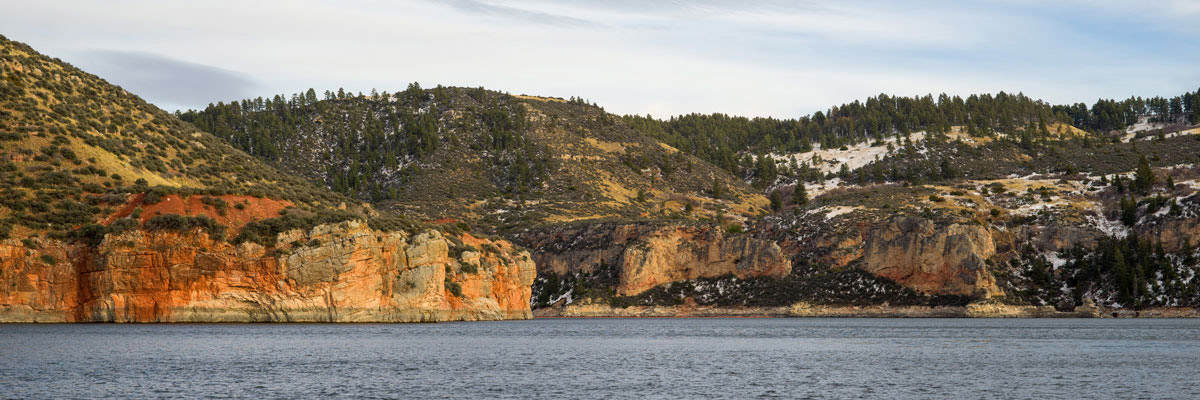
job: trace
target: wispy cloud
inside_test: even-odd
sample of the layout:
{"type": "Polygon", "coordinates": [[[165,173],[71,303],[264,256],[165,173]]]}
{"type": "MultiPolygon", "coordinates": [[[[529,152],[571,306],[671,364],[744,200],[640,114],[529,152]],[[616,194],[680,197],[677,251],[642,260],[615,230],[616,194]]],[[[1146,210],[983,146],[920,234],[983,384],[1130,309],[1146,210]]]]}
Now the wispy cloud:
{"type": "Polygon", "coordinates": [[[262,95],[263,86],[244,74],[217,67],[179,60],[151,53],[109,50],[90,50],[82,53],[75,62],[78,66],[126,89],[156,102],[161,107],[172,109],[203,104],[220,100],[262,95]]]}
{"type": "Polygon", "coordinates": [[[1069,0],[1058,3],[1029,0],[937,1],[832,0],[739,2],[716,0],[466,0],[432,1],[213,0],[202,2],[139,0],[35,2],[0,0],[0,24],[9,36],[104,76],[162,105],[198,107],[213,101],[299,91],[305,89],[396,90],[415,80],[424,85],[481,86],[516,93],[585,97],[615,112],[664,115],[694,112],[722,112],[745,115],[796,116],[880,93],[902,95],[1018,91],[1053,102],[1091,102],[1100,97],[1171,95],[1200,86],[1200,26],[1191,22],[1200,16],[1200,4],[1183,0],[1133,3],[1115,0],[1069,0]],[[88,53],[95,48],[116,49],[181,62],[173,64],[127,56],[101,63],[88,53]],[[192,75],[204,77],[193,83],[179,83],[192,75]]]}
{"type": "Polygon", "coordinates": [[[516,20],[521,22],[571,27],[599,27],[603,25],[595,21],[563,15],[492,3],[481,0],[445,0],[437,2],[454,8],[465,13],[516,20]]]}

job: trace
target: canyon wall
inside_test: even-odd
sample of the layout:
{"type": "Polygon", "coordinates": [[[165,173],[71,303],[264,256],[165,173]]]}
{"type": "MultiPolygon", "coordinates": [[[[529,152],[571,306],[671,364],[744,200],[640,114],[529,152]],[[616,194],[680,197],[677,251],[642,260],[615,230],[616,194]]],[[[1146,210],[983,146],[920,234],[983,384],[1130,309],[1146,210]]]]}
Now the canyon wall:
{"type": "Polygon", "coordinates": [[[915,290],[927,293],[973,295],[984,297],[1000,293],[991,274],[988,270],[987,260],[996,254],[996,247],[991,232],[981,225],[957,224],[937,226],[931,220],[914,217],[897,217],[869,231],[864,242],[861,268],[877,276],[885,277],[915,290]]]}
{"type": "Polygon", "coordinates": [[[602,266],[616,268],[618,277],[615,293],[622,296],[635,295],[662,284],[683,280],[731,275],[739,278],[754,277],[772,277],[781,278],[791,273],[791,263],[776,243],[751,237],[747,234],[727,235],[721,228],[703,224],[639,223],[594,223],[590,224],[551,227],[518,235],[516,240],[534,250],[533,257],[540,271],[551,272],[560,275],[573,272],[592,272],[602,266]]]}
{"type": "Polygon", "coordinates": [[[536,272],[529,254],[505,241],[480,239],[464,234],[455,241],[434,230],[410,236],[404,233],[374,231],[361,222],[350,221],[280,234],[277,247],[267,248],[250,242],[237,245],[212,240],[199,231],[188,233],[132,231],[108,236],[97,248],[68,246],[53,240],[36,240],[32,247],[11,239],[0,243],[0,322],[397,322],[517,319],[530,319],[530,289],[536,272]]]}
{"type": "Polygon", "coordinates": [[[894,281],[906,287],[926,294],[974,296],[984,298],[1002,294],[989,268],[989,261],[1001,254],[1000,244],[1011,242],[1011,236],[968,221],[938,221],[916,216],[867,216],[852,215],[832,221],[802,220],[803,228],[794,230],[774,229],[766,224],[759,232],[760,237],[769,237],[778,242],[786,253],[797,258],[797,263],[830,267],[834,269],[857,268],[873,275],[894,281]]]}

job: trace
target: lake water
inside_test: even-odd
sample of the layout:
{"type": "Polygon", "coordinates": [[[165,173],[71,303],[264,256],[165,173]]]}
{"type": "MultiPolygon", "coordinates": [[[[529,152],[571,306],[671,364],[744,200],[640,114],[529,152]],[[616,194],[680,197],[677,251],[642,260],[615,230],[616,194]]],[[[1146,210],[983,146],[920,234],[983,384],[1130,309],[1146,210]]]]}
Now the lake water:
{"type": "Polygon", "coordinates": [[[299,398],[328,397],[361,398],[1048,398],[1200,398],[1200,320],[976,319],[550,319],[526,321],[419,324],[326,324],[38,325],[0,325],[0,398],[299,398]]]}

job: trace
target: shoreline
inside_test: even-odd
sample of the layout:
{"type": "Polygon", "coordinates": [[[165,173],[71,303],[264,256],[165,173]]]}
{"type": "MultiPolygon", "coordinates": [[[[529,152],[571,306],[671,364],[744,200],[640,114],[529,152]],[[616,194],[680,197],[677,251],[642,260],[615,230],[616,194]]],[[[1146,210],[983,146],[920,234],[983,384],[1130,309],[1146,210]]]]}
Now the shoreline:
{"type": "Polygon", "coordinates": [[[574,305],[563,307],[535,309],[529,314],[492,318],[346,319],[337,320],[301,319],[282,320],[241,318],[188,318],[153,321],[88,320],[72,321],[67,318],[23,318],[0,314],[0,325],[15,324],[104,324],[108,323],[163,324],[370,324],[507,321],[546,319],[617,319],[622,318],[669,319],[673,318],[712,319],[818,318],[940,318],[944,319],[965,318],[1048,318],[1163,319],[1175,318],[1184,319],[1200,318],[1200,309],[1192,307],[1159,307],[1136,310],[1079,307],[1076,311],[1059,311],[1050,306],[1022,306],[991,304],[970,304],[966,306],[895,306],[881,305],[859,306],[815,306],[801,303],[791,306],[769,307],[705,307],[685,305],[681,306],[639,306],[619,308],[596,304],[574,305]]]}
{"type": "Polygon", "coordinates": [[[969,304],[965,306],[897,306],[879,305],[857,306],[815,305],[799,303],[791,306],[765,307],[704,307],[688,305],[676,306],[638,306],[619,308],[598,304],[571,305],[563,307],[535,309],[533,313],[534,319],[553,318],[785,318],[1200,318],[1200,309],[1189,307],[1160,307],[1138,310],[1112,309],[1082,306],[1073,311],[1059,311],[1050,306],[1026,306],[991,304],[969,304]]]}

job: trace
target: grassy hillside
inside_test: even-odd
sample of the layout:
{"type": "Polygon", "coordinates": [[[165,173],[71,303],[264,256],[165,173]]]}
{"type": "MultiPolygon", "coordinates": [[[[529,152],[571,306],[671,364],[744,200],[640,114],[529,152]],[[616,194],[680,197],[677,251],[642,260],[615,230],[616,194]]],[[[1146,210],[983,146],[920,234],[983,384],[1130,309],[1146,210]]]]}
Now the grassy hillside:
{"type": "MultiPolygon", "coordinates": [[[[56,59],[39,54],[28,46],[0,36],[0,238],[45,234],[59,239],[79,234],[81,227],[103,221],[115,222],[114,214],[123,208],[148,207],[177,195],[206,197],[197,210],[183,209],[219,216],[242,213],[256,209],[249,198],[274,198],[280,206],[312,211],[330,209],[349,199],[280,172],[159,109],[123,89],[56,59]]],[[[211,225],[212,221],[186,220],[183,224],[211,225]]],[[[276,217],[241,215],[239,219],[276,217]]],[[[139,218],[146,221],[154,215],[139,213],[139,218]]]]}
{"type": "Polygon", "coordinates": [[[834,150],[864,144],[879,146],[888,141],[901,142],[916,134],[945,140],[950,136],[965,137],[975,142],[1008,139],[1028,149],[1036,142],[1092,137],[1095,141],[1128,140],[1134,130],[1143,128],[1142,135],[1175,131],[1200,122],[1200,90],[1169,98],[1158,97],[1150,98],[1132,97],[1123,101],[1101,99],[1089,108],[1086,104],[1054,105],[1019,94],[1004,93],[972,95],[965,98],[949,95],[912,97],[878,96],[837,106],[795,119],[747,118],[716,114],[709,115],[691,114],[660,120],[645,116],[624,116],[624,120],[636,129],[684,151],[711,162],[743,178],[760,189],[770,186],[779,167],[762,161],[762,156],[811,152],[815,149],[834,150]],[[1155,126],[1155,130],[1145,130],[1145,126],[1155,126]]]}
{"type": "Polygon", "coordinates": [[[282,169],[305,177],[329,188],[385,208],[421,215],[429,219],[461,219],[503,229],[520,225],[612,218],[671,218],[694,219],[738,218],[762,213],[767,200],[723,170],[677,150],[635,130],[621,119],[583,101],[510,95],[477,88],[420,88],[414,84],[402,92],[368,94],[327,93],[319,97],[315,92],[213,105],[202,111],[183,112],[181,118],[282,169]]]}

